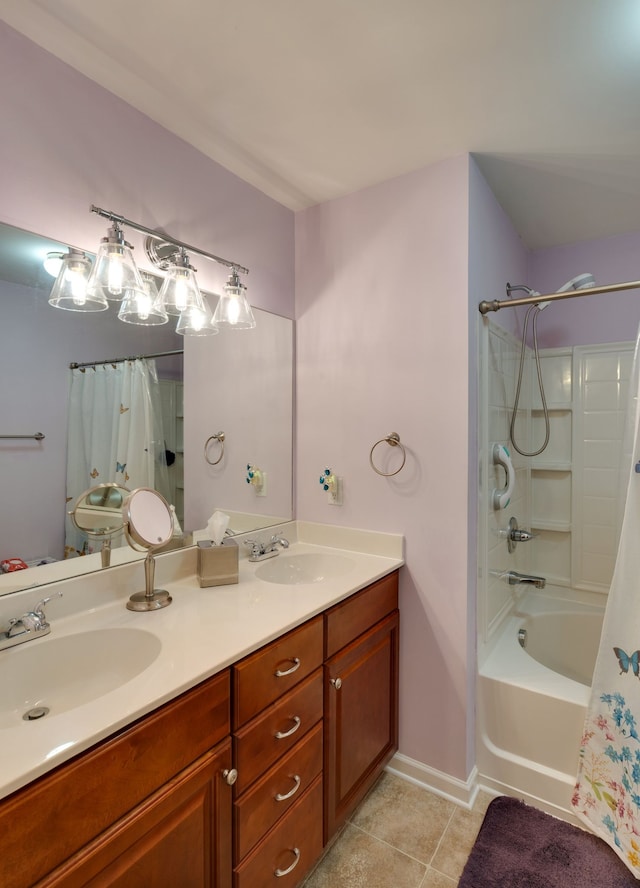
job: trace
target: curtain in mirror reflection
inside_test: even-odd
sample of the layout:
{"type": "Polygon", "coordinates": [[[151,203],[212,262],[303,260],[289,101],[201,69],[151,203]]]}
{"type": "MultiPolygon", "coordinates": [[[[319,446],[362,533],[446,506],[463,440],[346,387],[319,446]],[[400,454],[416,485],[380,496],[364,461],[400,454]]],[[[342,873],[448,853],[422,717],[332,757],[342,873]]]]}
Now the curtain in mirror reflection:
{"type": "MultiPolygon", "coordinates": [[[[157,372],[154,360],[138,359],[71,370],[69,405],[66,502],[70,508],[84,491],[99,483],[114,481],[129,489],[144,487],[156,489],[170,502],[165,446],[166,437],[163,428],[157,372]]],[[[67,517],[65,544],[65,559],[92,552],[92,545],[67,517]]],[[[100,515],[96,514],[96,527],[100,527],[100,515]]],[[[117,538],[112,545],[125,544],[117,538]]]]}

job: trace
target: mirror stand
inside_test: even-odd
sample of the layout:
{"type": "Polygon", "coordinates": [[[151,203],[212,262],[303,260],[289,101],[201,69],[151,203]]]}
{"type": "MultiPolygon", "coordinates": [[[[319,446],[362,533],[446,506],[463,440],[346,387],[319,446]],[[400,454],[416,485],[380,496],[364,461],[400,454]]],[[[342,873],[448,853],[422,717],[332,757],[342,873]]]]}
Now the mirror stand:
{"type": "Polygon", "coordinates": [[[103,569],[110,566],[111,548],[111,538],[105,538],[102,543],[101,550],[101,566],[103,569]]]}
{"type": "Polygon", "coordinates": [[[130,598],[126,605],[127,609],[134,611],[150,611],[159,609],[167,606],[173,601],[170,595],[166,590],[160,589],[154,589],[155,559],[152,551],[150,549],[147,553],[144,564],[145,576],[145,591],[134,593],[130,598]]]}
{"type": "Polygon", "coordinates": [[[130,545],[137,550],[147,550],[144,564],[145,574],[145,591],[132,594],[126,605],[127,609],[134,611],[152,611],[161,609],[171,604],[172,599],[167,590],[154,590],[155,561],[153,551],[165,546],[173,535],[173,516],[166,500],[155,490],[148,488],[139,488],[129,494],[122,507],[125,535],[130,545]]]}

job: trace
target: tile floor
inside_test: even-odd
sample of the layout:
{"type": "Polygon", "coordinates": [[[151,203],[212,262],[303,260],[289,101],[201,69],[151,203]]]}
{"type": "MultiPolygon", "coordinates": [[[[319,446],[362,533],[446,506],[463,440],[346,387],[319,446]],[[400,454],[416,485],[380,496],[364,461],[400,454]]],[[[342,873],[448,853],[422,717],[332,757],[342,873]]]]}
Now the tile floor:
{"type": "Polygon", "coordinates": [[[385,771],[376,784],[344,827],[336,840],[304,883],[304,888],[454,888],[457,884],[492,797],[480,792],[472,812],[385,771]]]}

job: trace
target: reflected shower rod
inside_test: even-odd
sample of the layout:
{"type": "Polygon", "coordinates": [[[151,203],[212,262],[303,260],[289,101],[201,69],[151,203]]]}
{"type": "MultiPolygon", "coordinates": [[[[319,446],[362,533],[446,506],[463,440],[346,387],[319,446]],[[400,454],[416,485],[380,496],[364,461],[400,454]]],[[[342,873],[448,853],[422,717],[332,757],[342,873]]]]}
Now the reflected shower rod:
{"type": "Polygon", "coordinates": [[[492,311],[497,311],[505,307],[515,307],[578,297],[616,292],[640,288],[640,281],[631,281],[614,284],[579,289],[542,295],[537,295],[506,300],[481,301],[478,307],[481,314],[485,315],[492,311]]]}
{"type": "Polygon", "coordinates": [[[162,242],[208,258],[228,268],[245,274],[249,274],[249,269],[235,262],[223,258],[181,241],[164,232],[153,229],[128,219],[123,216],[96,206],[92,204],[90,210],[100,216],[118,224],[127,226],[158,240],[162,242]]]}

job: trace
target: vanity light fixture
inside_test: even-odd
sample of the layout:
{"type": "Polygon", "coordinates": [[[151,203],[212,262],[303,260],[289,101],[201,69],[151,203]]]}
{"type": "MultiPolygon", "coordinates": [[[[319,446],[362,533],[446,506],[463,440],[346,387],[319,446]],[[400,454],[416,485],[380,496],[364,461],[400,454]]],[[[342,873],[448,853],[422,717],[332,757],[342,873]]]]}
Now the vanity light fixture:
{"type": "Polygon", "coordinates": [[[179,317],[185,312],[194,308],[205,314],[206,308],[195,277],[195,269],[191,265],[185,249],[179,249],[173,258],[168,268],[165,279],[160,290],[158,303],[167,314],[179,317]]]}
{"type": "Polygon", "coordinates": [[[202,302],[202,306],[192,306],[181,312],[176,328],[176,333],[186,336],[201,336],[214,335],[218,333],[218,329],[211,324],[212,315],[210,309],[203,297],[202,302]]]}
{"type": "Polygon", "coordinates": [[[99,293],[108,300],[120,302],[133,291],[141,294],[145,293],[140,273],[133,259],[131,245],[125,239],[120,223],[114,219],[114,224],[109,228],[107,236],[102,239],[89,280],[87,290],[91,293],[99,293]]]}
{"type": "Polygon", "coordinates": [[[245,294],[247,289],[240,280],[237,270],[234,266],[225,285],[223,295],[219,299],[211,323],[217,329],[250,329],[256,327],[256,321],[245,294]]]}
{"type": "Polygon", "coordinates": [[[88,281],[91,270],[91,262],[84,252],[71,248],[63,257],[62,264],[48,300],[53,307],[73,311],[105,311],[108,307],[108,303],[105,297],[98,292],[90,293],[88,289],[88,281]]]}
{"type": "Polygon", "coordinates": [[[118,318],[125,323],[148,326],[168,323],[168,314],[159,303],[159,296],[154,276],[142,271],[141,276],[144,292],[136,290],[129,290],[122,302],[118,314],[118,318]]]}
{"type": "Polygon", "coordinates": [[[46,272],[55,278],[57,277],[61,268],[65,254],[62,252],[48,252],[43,261],[43,266],[46,272]]]}
{"type": "MultiPolygon", "coordinates": [[[[157,304],[160,310],[179,318],[177,332],[183,335],[210,335],[221,329],[249,329],[256,326],[255,318],[246,297],[246,287],[240,280],[239,274],[248,274],[249,270],[240,264],[205,251],[117,214],[92,205],[90,211],[113,222],[107,238],[103,239],[89,284],[90,292],[101,288],[106,299],[122,299],[128,297],[127,290],[141,291],[140,275],[131,256],[131,245],[124,240],[122,226],[128,226],[147,235],[144,246],[147,256],[154,265],[166,273],[157,304]],[[193,268],[189,263],[188,253],[195,253],[230,269],[230,274],[213,316],[197,285],[193,268]],[[108,271],[112,267],[99,260],[107,256],[111,259],[118,259],[121,264],[112,266],[117,271],[108,271]],[[132,276],[126,278],[129,268],[132,276]]],[[[134,320],[135,314],[129,313],[129,323],[148,323],[148,319],[134,320]]]]}

